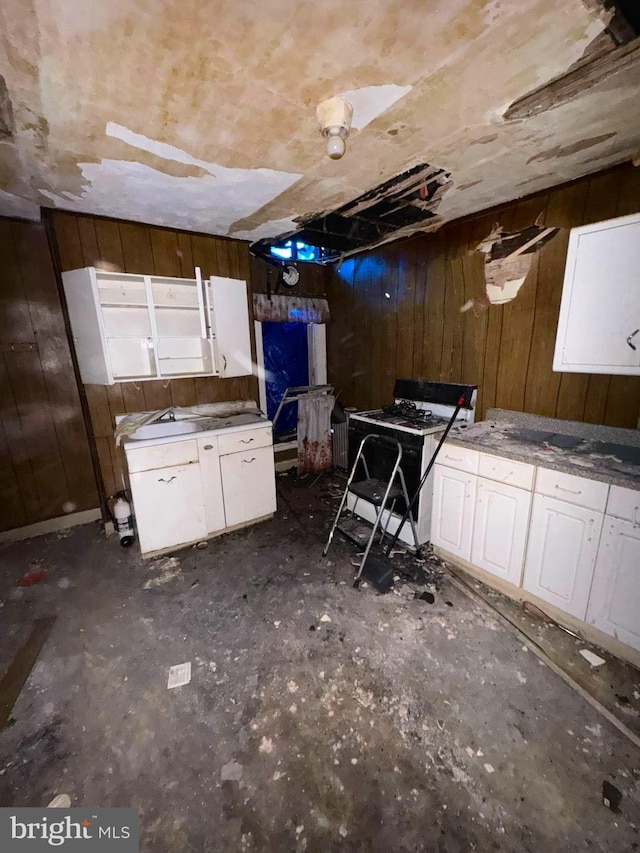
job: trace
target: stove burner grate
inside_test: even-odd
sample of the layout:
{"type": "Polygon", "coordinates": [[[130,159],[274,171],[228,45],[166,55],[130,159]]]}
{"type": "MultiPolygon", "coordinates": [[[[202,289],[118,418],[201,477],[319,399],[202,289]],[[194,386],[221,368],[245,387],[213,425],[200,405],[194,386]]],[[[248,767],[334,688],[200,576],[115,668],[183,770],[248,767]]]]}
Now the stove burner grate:
{"type": "Polygon", "coordinates": [[[417,424],[429,424],[434,416],[430,410],[418,409],[416,405],[412,401],[402,400],[399,403],[383,407],[383,414],[404,418],[409,422],[417,424]]]}

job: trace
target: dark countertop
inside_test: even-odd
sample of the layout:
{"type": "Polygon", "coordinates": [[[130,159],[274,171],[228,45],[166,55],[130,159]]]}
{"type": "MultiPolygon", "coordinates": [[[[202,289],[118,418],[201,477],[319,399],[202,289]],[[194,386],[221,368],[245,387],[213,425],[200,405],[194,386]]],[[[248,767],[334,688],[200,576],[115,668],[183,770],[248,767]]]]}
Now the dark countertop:
{"type": "Polygon", "coordinates": [[[640,491],[640,431],[580,423],[497,409],[488,409],[487,420],[465,427],[454,427],[449,434],[447,442],[535,465],[640,491]]]}

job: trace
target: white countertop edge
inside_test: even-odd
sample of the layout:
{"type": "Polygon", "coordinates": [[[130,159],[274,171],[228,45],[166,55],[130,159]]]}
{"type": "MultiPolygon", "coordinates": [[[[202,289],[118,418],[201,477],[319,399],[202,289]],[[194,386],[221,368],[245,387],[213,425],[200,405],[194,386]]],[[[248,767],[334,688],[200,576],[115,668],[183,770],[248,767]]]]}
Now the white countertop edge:
{"type": "Polygon", "coordinates": [[[217,428],[152,438],[141,440],[137,440],[127,437],[123,438],[122,445],[126,453],[137,450],[166,444],[186,441],[238,432],[243,432],[258,429],[272,429],[272,422],[264,418],[256,418],[255,422],[245,424],[224,426],[217,428]]]}

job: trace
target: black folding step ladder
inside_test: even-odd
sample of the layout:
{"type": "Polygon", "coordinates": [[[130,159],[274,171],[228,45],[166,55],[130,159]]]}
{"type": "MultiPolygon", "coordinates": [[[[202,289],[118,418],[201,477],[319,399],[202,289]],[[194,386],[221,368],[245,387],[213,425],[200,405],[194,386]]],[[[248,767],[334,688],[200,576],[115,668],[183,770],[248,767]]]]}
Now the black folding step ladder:
{"type": "MultiPolygon", "coordinates": [[[[390,437],[372,433],[365,436],[360,444],[337,512],[331,528],[327,542],[323,551],[323,557],[328,554],[336,529],[358,544],[365,546],[364,554],[354,580],[354,587],[358,587],[378,529],[380,529],[380,544],[383,542],[398,498],[402,497],[407,507],[411,504],[403,472],[400,466],[402,458],[402,446],[398,440],[390,437]],[[396,448],[397,453],[390,477],[386,480],[371,478],[365,455],[365,446],[370,439],[389,444],[396,448]],[[363,499],[374,505],[376,512],[376,517],[370,531],[363,533],[363,525],[357,522],[355,516],[359,499],[363,499]],[[365,479],[353,482],[360,461],[365,474],[365,479]],[[350,511],[347,503],[349,494],[355,498],[353,506],[350,511]],[[382,521],[385,508],[389,510],[384,528],[382,521]],[[346,506],[350,515],[340,518],[346,506]]],[[[408,516],[416,551],[419,547],[418,536],[413,516],[410,512],[408,516]]],[[[396,533],[396,539],[407,520],[405,516],[396,533]]]]}

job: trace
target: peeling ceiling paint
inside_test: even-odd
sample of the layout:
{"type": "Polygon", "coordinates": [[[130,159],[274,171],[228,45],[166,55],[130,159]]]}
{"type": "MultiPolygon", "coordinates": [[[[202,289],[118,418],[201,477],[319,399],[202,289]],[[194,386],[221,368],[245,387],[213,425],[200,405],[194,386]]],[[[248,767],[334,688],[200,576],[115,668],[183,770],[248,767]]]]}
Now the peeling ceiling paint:
{"type": "Polygon", "coordinates": [[[640,149],[637,109],[640,69],[633,64],[548,112],[506,122],[503,115],[510,104],[571,68],[606,27],[596,0],[450,0],[446,3],[324,0],[322,4],[301,0],[284,11],[281,0],[244,4],[220,0],[5,0],[0,4],[0,64],[12,115],[11,135],[0,142],[0,214],[46,205],[249,239],[271,238],[295,231],[299,224],[338,209],[421,163],[436,163],[451,173],[453,182],[438,207],[438,222],[447,221],[627,160],[640,149]],[[353,128],[343,160],[328,160],[315,118],[316,104],[339,93],[355,105],[353,128]]]}
{"type": "Polygon", "coordinates": [[[339,97],[351,103],[354,109],[352,124],[352,129],[361,130],[386,111],[411,90],[411,86],[399,86],[392,84],[372,86],[340,93],[339,97]]]}

